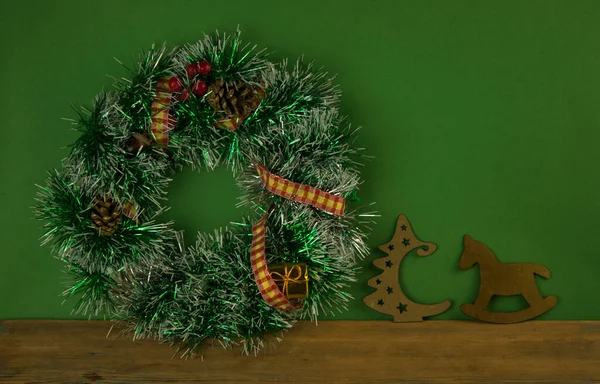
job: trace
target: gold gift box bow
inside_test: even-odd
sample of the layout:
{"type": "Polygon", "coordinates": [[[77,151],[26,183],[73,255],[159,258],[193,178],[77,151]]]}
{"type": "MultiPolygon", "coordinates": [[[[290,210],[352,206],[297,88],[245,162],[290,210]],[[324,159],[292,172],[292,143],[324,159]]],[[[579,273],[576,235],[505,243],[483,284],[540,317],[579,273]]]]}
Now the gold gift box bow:
{"type": "Polygon", "coordinates": [[[271,276],[273,280],[281,290],[284,296],[289,299],[302,299],[308,297],[308,284],[309,280],[308,273],[308,269],[306,264],[287,265],[277,265],[269,267],[271,276]],[[296,289],[291,289],[295,292],[290,293],[290,282],[294,287],[301,284],[305,286],[303,292],[296,292],[296,289]],[[283,274],[277,271],[283,269],[283,274]],[[276,283],[282,283],[282,286],[276,283]]]}

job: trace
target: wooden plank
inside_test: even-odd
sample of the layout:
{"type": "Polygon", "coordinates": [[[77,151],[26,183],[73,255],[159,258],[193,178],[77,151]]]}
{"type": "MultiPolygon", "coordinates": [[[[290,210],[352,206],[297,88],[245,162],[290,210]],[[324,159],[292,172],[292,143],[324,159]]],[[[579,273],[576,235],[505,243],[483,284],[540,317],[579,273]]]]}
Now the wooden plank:
{"type": "Polygon", "coordinates": [[[19,383],[276,383],[286,382],[330,384],[335,383],[542,383],[600,383],[600,321],[534,321],[517,324],[497,325],[466,321],[432,321],[398,324],[380,321],[328,321],[317,324],[302,322],[285,335],[284,342],[270,347],[256,357],[241,356],[238,350],[206,349],[203,358],[185,360],[173,356],[176,349],[151,340],[133,341],[114,330],[107,339],[107,333],[113,323],[102,321],[0,321],[0,382],[19,383]]]}

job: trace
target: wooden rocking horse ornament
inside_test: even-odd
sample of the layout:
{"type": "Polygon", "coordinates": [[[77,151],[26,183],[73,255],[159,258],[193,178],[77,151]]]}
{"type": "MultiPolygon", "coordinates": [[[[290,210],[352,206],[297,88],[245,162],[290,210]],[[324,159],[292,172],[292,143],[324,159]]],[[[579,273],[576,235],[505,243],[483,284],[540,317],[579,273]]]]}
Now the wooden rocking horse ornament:
{"type": "Polygon", "coordinates": [[[468,235],[464,236],[464,249],[458,265],[461,270],[469,269],[478,262],[480,270],[480,287],[474,304],[463,304],[460,309],[465,314],[482,321],[494,323],[515,323],[525,321],[540,315],[555,306],[557,301],[555,296],[542,297],[536,285],[535,274],[547,279],[551,277],[550,271],[545,267],[539,264],[529,263],[507,263],[499,262],[493,253],[485,244],[473,239],[468,235]],[[530,307],[514,312],[496,312],[487,310],[487,306],[494,295],[503,296],[522,295],[530,307]]]}
{"type": "Polygon", "coordinates": [[[427,242],[423,242],[416,237],[406,216],[400,215],[397,221],[397,226],[392,240],[378,247],[389,256],[374,260],[373,264],[384,272],[368,281],[368,285],[378,290],[364,298],[364,303],[371,308],[379,312],[393,316],[395,322],[408,322],[423,321],[423,317],[433,316],[444,312],[450,307],[451,302],[447,300],[437,304],[430,305],[413,302],[403,292],[399,283],[399,268],[402,261],[407,254],[417,248],[417,256],[427,256],[433,254],[437,248],[435,244],[427,242]]]}

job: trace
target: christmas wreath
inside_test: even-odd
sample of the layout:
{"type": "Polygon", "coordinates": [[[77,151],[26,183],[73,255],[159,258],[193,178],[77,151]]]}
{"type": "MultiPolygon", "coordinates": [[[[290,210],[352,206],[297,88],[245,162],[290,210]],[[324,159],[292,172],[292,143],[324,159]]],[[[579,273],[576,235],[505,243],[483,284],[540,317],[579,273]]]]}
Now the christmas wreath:
{"type": "Polygon", "coordinates": [[[356,261],[368,253],[364,240],[368,213],[345,212],[347,199],[355,199],[360,182],[358,167],[362,152],[351,144],[355,131],[346,124],[337,111],[340,94],[329,75],[300,60],[290,67],[286,61],[276,64],[267,61],[263,52],[241,42],[239,31],[235,34],[206,36],[199,42],[170,50],[155,47],[142,54],[129,79],[117,80],[115,90],[97,95],[91,108],[78,110],[78,118],[72,121],[82,133],[65,159],[61,170],[53,170],[37,196],[36,214],[45,222],[42,244],[50,243],[75,279],[64,295],[80,297],[74,309],[90,315],[105,314],[125,320],[136,337],[152,337],[183,346],[185,354],[195,354],[204,339],[218,340],[225,346],[239,344],[246,353],[260,349],[263,334],[289,329],[297,318],[316,319],[319,314],[343,310],[351,297],[344,288],[355,279],[356,261]],[[157,219],[165,211],[166,189],[174,172],[184,166],[212,169],[224,164],[232,169],[244,194],[240,203],[251,206],[257,214],[211,234],[199,233],[194,245],[184,246],[181,233],[157,219]]]}

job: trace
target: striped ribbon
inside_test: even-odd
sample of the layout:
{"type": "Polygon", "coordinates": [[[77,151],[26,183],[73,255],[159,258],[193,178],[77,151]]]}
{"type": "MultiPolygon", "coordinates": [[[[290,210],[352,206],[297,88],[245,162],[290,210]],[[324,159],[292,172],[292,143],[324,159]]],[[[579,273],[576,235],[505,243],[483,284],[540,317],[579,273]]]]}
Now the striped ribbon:
{"type": "Polygon", "coordinates": [[[310,186],[294,182],[278,176],[268,171],[259,165],[254,165],[266,189],[276,195],[298,202],[310,205],[316,208],[329,213],[340,216],[344,215],[345,203],[345,198],[321,190],[310,186]]]}
{"type": "Polygon", "coordinates": [[[156,94],[151,107],[151,131],[155,141],[158,145],[163,147],[167,146],[169,139],[169,132],[174,128],[174,118],[170,115],[169,110],[172,100],[172,95],[169,86],[169,81],[172,77],[169,76],[158,79],[156,87],[156,94]]]}
{"type": "MultiPolygon", "coordinates": [[[[331,194],[310,186],[293,182],[271,173],[261,166],[254,165],[266,189],[272,193],[288,199],[310,205],[329,213],[340,216],[344,214],[345,201],[343,197],[331,194]]],[[[288,310],[302,305],[295,306],[288,300],[275,283],[267,267],[265,248],[267,213],[251,228],[253,236],[250,254],[252,268],[256,283],[263,298],[270,306],[282,310],[288,310]]]]}
{"type": "Polygon", "coordinates": [[[275,283],[267,267],[265,248],[266,228],[265,223],[268,215],[264,214],[261,218],[252,228],[252,232],[253,236],[250,255],[252,268],[256,283],[263,298],[269,305],[280,310],[287,310],[299,307],[301,305],[294,305],[288,300],[275,283]]]}

